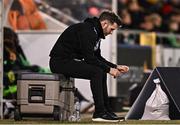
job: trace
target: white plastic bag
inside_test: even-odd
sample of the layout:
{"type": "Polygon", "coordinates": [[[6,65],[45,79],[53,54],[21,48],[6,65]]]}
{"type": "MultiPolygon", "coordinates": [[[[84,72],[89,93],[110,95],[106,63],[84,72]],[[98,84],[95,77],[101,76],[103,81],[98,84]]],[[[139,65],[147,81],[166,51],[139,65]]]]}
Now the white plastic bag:
{"type": "Polygon", "coordinates": [[[170,120],[169,115],[169,101],[167,96],[163,90],[161,89],[160,82],[159,78],[155,79],[153,81],[156,85],[156,87],[152,94],[149,98],[146,103],[144,112],[142,117],[141,120],[170,120]]]}

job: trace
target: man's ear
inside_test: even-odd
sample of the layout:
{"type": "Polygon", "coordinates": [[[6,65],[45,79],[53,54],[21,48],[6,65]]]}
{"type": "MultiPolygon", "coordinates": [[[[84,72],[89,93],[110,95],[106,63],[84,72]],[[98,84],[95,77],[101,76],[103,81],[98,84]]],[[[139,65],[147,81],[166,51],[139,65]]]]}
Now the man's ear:
{"type": "Polygon", "coordinates": [[[103,28],[107,27],[108,23],[107,20],[103,20],[105,21],[101,21],[101,24],[102,28],[103,28]]]}

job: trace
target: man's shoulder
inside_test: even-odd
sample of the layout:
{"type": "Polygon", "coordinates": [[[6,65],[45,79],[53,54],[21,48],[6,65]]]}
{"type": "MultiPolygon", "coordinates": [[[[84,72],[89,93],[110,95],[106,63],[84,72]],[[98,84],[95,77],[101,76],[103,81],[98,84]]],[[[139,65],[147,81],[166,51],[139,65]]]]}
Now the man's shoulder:
{"type": "Polygon", "coordinates": [[[80,22],[82,23],[78,23],[73,25],[69,27],[71,29],[78,30],[78,32],[82,32],[80,31],[85,32],[93,33],[94,31],[94,27],[90,24],[86,22],[80,22]]]}
{"type": "Polygon", "coordinates": [[[70,28],[68,28],[69,30],[74,32],[74,31],[78,33],[82,33],[89,36],[97,38],[95,37],[98,37],[97,31],[96,31],[94,26],[87,22],[79,22],[81,23],[74,24],[68,27],[70,28]]]}
{"type": "Polygon", "coordinates": [[[94,26],[87,22],[81,22],[74,25],[81,27],[82,28],[90,28],[90,29],[94,26]]]}
{"type": "Polygon", "coordinates": [[[92,26],[89,24],[85,22],[80,22],[69,26],[67,29],[87,29],[85,28],[90,29],[91,29],[92,26]]]}

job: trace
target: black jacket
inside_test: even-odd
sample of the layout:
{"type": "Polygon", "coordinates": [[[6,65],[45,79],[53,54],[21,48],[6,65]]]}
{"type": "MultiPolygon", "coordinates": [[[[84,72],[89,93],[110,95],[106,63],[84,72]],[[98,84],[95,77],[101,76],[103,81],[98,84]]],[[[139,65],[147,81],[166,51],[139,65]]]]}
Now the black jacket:
{"type": "Polygon", "coordinates": [[[60,36],[52,49],[50,53],[50,57],[53,59],[54,58],[61,60],[63,61],[61,62],[65,62],[72,59],[82,59],[89,64],[95,65],[102,68],[104,71],[108,72],[110,71],[110,67],[116,68],[116,65],[111,63],[111,62],[106,61],[101,55],[100,44],[100,38],[105,39],[104,33],[99,20],[95,17],[93,18],[87,18],[84,22],[76,24],[73,25],[68,27],[60,36]]]}

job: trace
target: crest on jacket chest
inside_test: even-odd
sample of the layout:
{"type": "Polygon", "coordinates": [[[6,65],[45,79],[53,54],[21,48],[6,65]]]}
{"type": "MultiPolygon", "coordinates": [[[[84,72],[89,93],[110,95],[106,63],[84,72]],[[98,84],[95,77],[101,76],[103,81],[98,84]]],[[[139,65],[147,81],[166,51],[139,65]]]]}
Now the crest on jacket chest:
{"type": "MultiPolygon", "coordinates": [[[[100,46],[101,39],[99,38],[97,38],[96,43],[95,41],[94,51],[96,51],[100,46]]],[[[98,33],[95,27],[93,27],[93,29],[97,36],[98,37],[98,33]]]]}
{"type": "Polygon", "coordinates": [[[97,42],[96,40],[96,45],[94,47],[94,51],[96,51],[100,46],[101,39],[100,38],[97,42]]]}

